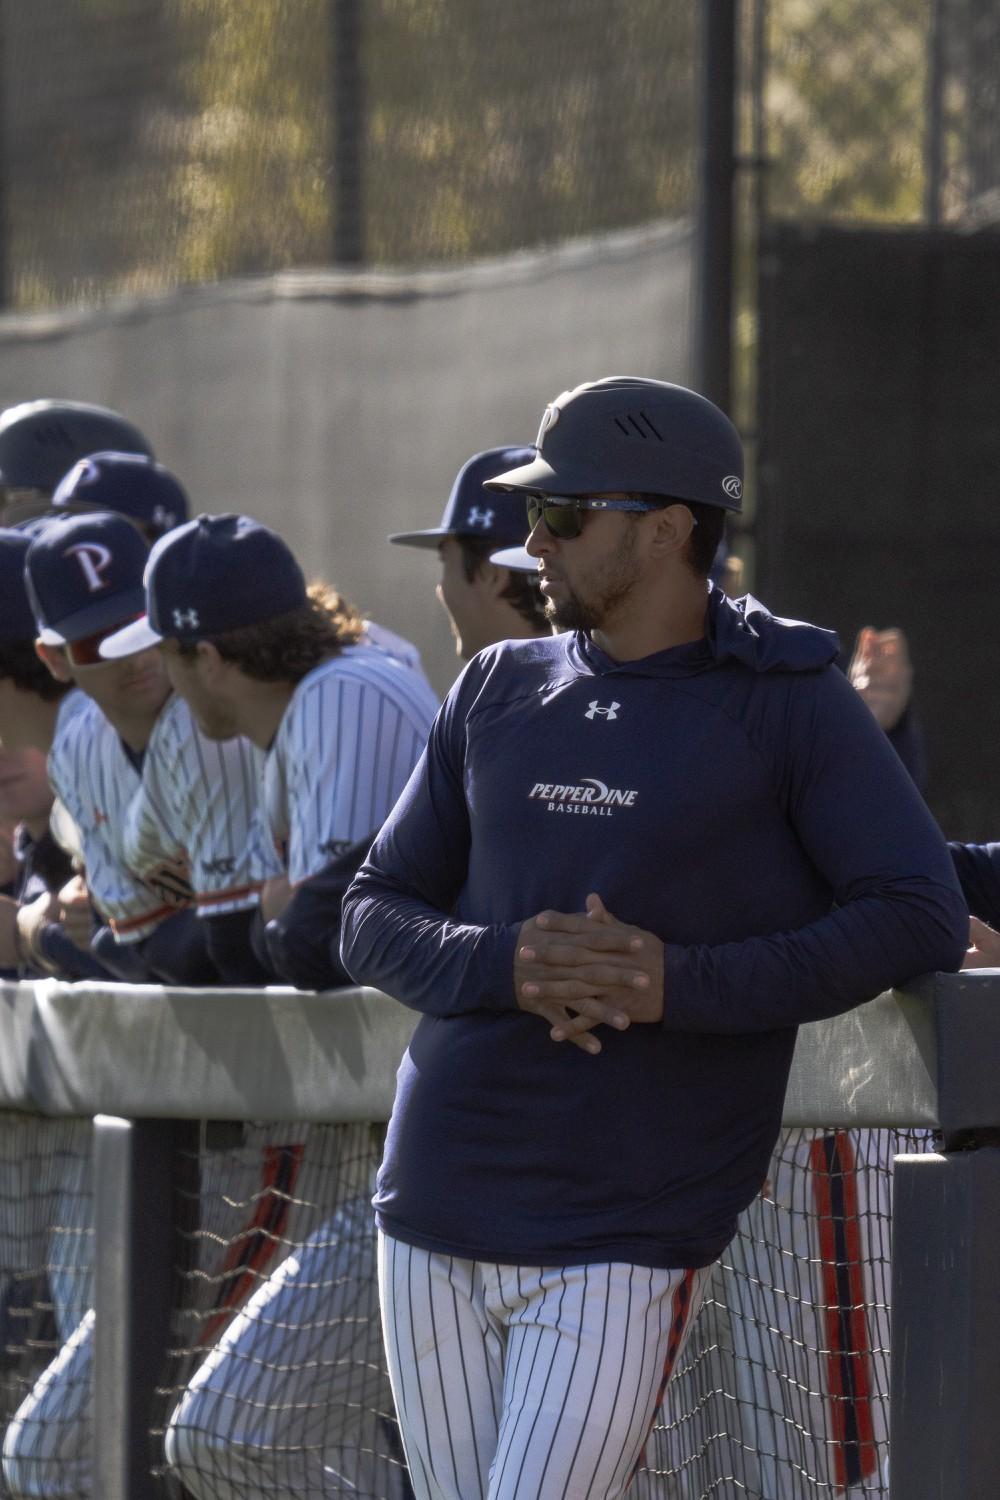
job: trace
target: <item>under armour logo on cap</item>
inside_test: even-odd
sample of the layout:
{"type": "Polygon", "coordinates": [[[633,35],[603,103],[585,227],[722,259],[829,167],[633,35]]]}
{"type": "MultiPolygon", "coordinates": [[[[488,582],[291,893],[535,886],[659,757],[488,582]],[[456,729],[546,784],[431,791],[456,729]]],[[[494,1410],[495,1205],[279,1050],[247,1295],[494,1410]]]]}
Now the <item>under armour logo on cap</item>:
{"type": "Polygon", "coordinates": [[[611,720],[617,720],[617,711],[622,705],[614,700],[609,707],[602,707],[597,700],[591,700],[588,710],[585,715],[586,719],[593,720],[599,715],[611,720]]]}
{"type": "Polygon", "coordinates": [[[188,629],[193,630],[198,628],[200,624],[200,618],[197,610],[190,608],[183,610],[175,608],[172,613],[174,625],[178,629],[188,629]]]}
{"type": "Polygon", "coordinates": [[[113,561],[112,554],[108,548],[98,542],[85,542],[65,549],[63,556],[73,556],[83,572],[88,589],[92,593],[108,587],[108,580],[102,577],[113,561]]]}
{"type": "Polygon", "coordinates": [[[470,509],[467,518],[468,524],[486,529],[492,528],[495,513],[493,509],[481,510],[477,505],[470,509]]]}
{"type": "Polygon", "coordinates": [[[162,504],[157,504],[153,510],[151,519],[155,526],[164,532],[173,529],[178,523],[178,517],[175,511],[166,509],[162,504]]]}

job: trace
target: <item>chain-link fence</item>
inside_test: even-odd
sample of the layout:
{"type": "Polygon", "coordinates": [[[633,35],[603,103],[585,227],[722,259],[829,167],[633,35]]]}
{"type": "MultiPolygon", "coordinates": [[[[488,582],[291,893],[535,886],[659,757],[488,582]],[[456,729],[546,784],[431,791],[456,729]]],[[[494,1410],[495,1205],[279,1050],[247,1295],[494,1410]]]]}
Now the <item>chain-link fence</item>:
{"type": "MultiPolygon", "coordinates": [[[[41,7],[0,0],[0,289],[9,305],[44,306],[306,265],[450,263],[690,213],[695,199],[697,7],[674,0],[624,0],[610,8],[596,0],[551,0],[543,7],[478,0],[49,0],[41,7]]],[[[769,215],[824,220],[995,223],[1000,215],[1000,10],[994,0],[746,0],[742,8],[748,145],[766,163],[764,197],[769,215]]]]}
{"type": "Polygon", "coordinates": [[[485,256],[688,213],[693,203],[695,9],[679,0],[623,0],[612,9],[596,0],[552,0],[543,7],[478,0],[50,0],[38,7],[2,2],[2,251],[7,301],[25,308],[334,261],[402,265],[485,256]]]}
{"type": "Polygon", "coordinates": [[[756,153],[766,161],[764,202],[769,216],[823,221],[959,223],[965,227],[1000,223],[1000,10],[994,0],[756,0],[757,22],[748,41],[748,74],[756,153]]]}

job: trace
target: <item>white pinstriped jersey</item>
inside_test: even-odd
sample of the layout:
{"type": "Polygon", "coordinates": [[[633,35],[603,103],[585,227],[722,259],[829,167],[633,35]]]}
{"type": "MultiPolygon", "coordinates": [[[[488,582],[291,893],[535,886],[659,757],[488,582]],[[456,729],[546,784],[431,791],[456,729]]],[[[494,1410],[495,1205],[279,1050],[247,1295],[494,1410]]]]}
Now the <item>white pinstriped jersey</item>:
{"type": "Polygon", "coordinates": [[[139,786],[140,776],[125,751],[118,734],[94,701],[76,689],[61,703],[48,762],[49,779],[56,794],[80,831],[88,890],[99,912],[109,921],[120,941],[137,941],[147,936],[163,918],[187,902],[184,898],[165,894],[158,881],[140,879],[128,866],[122,845],[126,808],[139,786]]]}
{"type": "MultiPolygon", "coordinates": [[[[255,907],[259,898],[260,876],[250,873],[249,831],[259,803],[264,754],[243,737],[217,742],[200,733],[186,702],[174,694],[159,716],[145,753],[141,782],[128,808],[122,842],[125,857],[131,867],[142,876],[168,860],[187,859],[199,915],[213,915],[255,907]]],[[[271,874],[280,871],[276,861],[271,874]]]]}
{"type": "Polygon", "coordinates": [[[438,703],[413,647],[375,626],[367,638],[311,671],[297,686],[265,760],[260,843],[278,850],[293,886],[314,875],[351,844],[376,833],[396,801],[424,747],[438,703]]]}

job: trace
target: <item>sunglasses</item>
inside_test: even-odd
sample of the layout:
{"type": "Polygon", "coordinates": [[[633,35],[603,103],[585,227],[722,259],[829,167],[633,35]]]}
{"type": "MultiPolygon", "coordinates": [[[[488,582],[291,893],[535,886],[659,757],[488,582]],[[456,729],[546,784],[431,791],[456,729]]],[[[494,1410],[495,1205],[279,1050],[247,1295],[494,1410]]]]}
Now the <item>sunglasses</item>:
{"type": "Polygon", "coordinates": [[[64,648],[66,657],[70,665],[75,668],[97,666],[106,666],[110,663],[100,655],[100,646],[107,638],[142,616],[133,615],[89,636],[66,642],[64,648]]]}
{"type": "Polygon", "coordinates": [[[662,508],[663,503],[636,499],[609,499],[593,497],[560,497],[545,495],[532,495],[527,498],[527,515],[529,530],[533,531],[542,519],[551,535],[561,540],[577,539],[583,531],[583,512],[613,510],[635,512],[646,512],[662,508]]]}

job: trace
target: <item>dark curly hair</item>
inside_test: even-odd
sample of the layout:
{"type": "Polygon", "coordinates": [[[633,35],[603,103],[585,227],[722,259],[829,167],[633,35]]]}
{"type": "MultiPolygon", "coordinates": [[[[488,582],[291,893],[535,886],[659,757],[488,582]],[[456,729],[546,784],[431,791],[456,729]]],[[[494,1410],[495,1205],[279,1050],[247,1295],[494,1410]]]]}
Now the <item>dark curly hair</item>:
{"type": "MultiPolygon", "coordinates": [[[[359,611],[328,583],[316,582],[309,586],[307,605],[254,624],[234,629],[209,639],[225,660],[234,664],[249,677],[260,681],[297,683],[322,662],[332,657],[345,647],[358,643],[364,634],[365,622],[359,611]]],[[[177,641],[178,654],[189,660],[197,654],[197,643],[177,641]]]]}
{"type": "MultiPolygon", "coordinates": [[[[544,604],[535,575],[509,569],[509,581],[499,596],[512,605],[524,620],[542,634],[549,634],[551,627],[544,613],[544,604]]],[[[499,545],[496,541],[476,537],[458,536],[462,557],[463,570],[466,580],[471,583],[483,569],[493,552],[498,550],[499,545]]]]}
{"type": "Polygon", "coordinates": [[[73,683],[57,681],[37,654],[33,642],[11,641],[0,641],[0,678],[10,678],[18,689],[32,693],[47,702],[56,702],[72,689],[73,683]]]}

